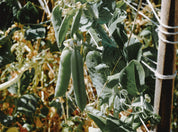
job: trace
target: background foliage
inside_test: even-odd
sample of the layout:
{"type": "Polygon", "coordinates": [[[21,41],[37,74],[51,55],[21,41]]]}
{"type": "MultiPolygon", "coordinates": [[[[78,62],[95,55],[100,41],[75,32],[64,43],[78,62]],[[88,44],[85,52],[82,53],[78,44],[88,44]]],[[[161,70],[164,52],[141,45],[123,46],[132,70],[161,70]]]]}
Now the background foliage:
{"type": "MultiPolygon", "coordinates": [[[[139,14],[134,22],[136,12],[125,4],[122,0],[61,0],[51,0],[46,3],[41,0],[2,0],[0,4],[0,40],[0,83],[2,84],[12,79],[18,78],[15,82],[9,85],[7,89],[0,89],[0,130],[3,131],[9,130],[18,131],[81,131],[97,130],[98,126],[102,131],[146,131],[143,122],[146,124],[147,128],[151,130],[160,121],[160,117],[153,112],[154,85],[155,81],[154,74],[142,64],[142,60],[152,67],[156,67],[153,62],[157,60],[157,53],[158,39],[155,25],[140,15],[139,14]],[[87,97],[87,104],[83,112],[80,111],[76,103],[71,78],[65,95],[54,99],[55,87],[57,82],[60,58],[61,53],[65,47],[76,48],[83,57],[84,67],[84,78],[87,97]]],[[[176,79],[174,97],[174,104],[172,126],[173,131],[177,129],[177,102],[178,94],[177,77],[176,79]]],[[[150,8],[144,5],[141,11],[155,21],[155,19],[150,8]]],[[[159,2],[155,4],[158,13],[160,10],[159,2]]],[[[131,2],[138,4],[137,0],[131,2]]]]}

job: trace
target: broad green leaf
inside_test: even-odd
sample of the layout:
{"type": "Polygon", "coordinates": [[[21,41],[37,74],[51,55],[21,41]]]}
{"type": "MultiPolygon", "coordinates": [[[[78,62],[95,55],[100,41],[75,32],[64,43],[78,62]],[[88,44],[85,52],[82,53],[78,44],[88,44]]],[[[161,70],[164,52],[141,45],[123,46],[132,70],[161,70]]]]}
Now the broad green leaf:
{"type": "Polygon", "coordinates": [[[123,71],[121,71],[119,79],[120,81],[121,86],[125,89],[127,89],[127,90],[129,94],[134,96],[138,95],[138,89],[136,83],[135,72],[135,68],[133,60],[123,71]]]}
{"type": "Polygon", "coordinates": [[[103,24],[108,23],[111,18],[112,18],[112,14],[111,13],[107,7],[100,7],[99,10],[99,19],[96,21],[100,24],[103,24]]]}
{"type": "Polygon", "coordinates": [[[56,40],[58,45],[59,43],[59,31],[62,20],[62,9],[60,9],[60,5],[58,5],[54,7],[52,13],[52,23],[54,28],[56,40]]]}
{"type": "Polygon", "coordinates": [[[7,64],[8,64],[14,61],[15,57],[14,56],[11,52],[10,49],[12,45],[12,42],[10,40],[10,36],[4,36],[0,38],[0,68],[6,65],[7,64]]]}
{"type": "Polygon", "coordinates": [[[127,6],[125,2],[123,1],[117,1],[117,8],[121,9],[126,10],[127,6]]]}
{"type": "Polygon", "coordinates": [[[58,39],[58,47],[61,47],[62,46],[62,42],[63,42],[66,36],[67,32],[69,29],[71,23],[74,15],[75,15],[76,10],[74,9],[70,10],[65,16],[64,19],[63,19],[58,32],[59,32],[58,37],[57,35],[58,39]]]}
{"type": "Polygon", "coordinates": [[[108,0],[110,1],[106,0],[102,0],[102,2],[101,7],[102,7],[108,10],[112,13],[113,13],[116,7],[116,1],[114,0],[108,0]]]}
{"type": "Polygon", "coordinates": [[[17,15],[17,19],[20,23],[25,24],[29,24],[33,23],[31,24],[37,23],[37,19],[38,20],[40,15],[39,14],[38,10],[34,4],[31,4],[33,3],[29,1],[23,6],[25,7],[22,7],[19,11],[18,9],[17,15]]]}
{"type": "Polygon", "coordinates": [[[132,127],[135,131],[141,124],[140,120],[139,122],[134,122],[132,125],[132,127]]]}
{"type": "Polygon", "coordinates": [[[96,70],[101,63],[102,62],[101,59],[101,54],[97,51],[92,51],[88,52],[88,53],[86,57],[86,63],[90,76],[92,80],[93,85],[96,87],[97,93],[99,96],[103,88],[107,78],[108,72],[109,69],[106,67],[104,67],[98,71],[96,70]]]}
{"type": "Polygon", "coordinates": [[[96,44],[98,45],[96,46],[100,46],[99,43],[103,40],[100,38],[99,37],[95,30],[91,27],[92,28],[88,28],[90,29],[88,30],[90,34],[91,37],[95,43],[96,44]]]}
{"type": "Polygon", "coordinates": [[[16,16],[17,11],[19,10],[18,1],[16,0],[1,0],[0,3],[0,22],[1,20],[0,25],[0,30],[4,30],[4,31],[8,29],[8,27],[10,27],[12,23],[13,25],[14,21],[14,20],[16,16]]]}
{"type": "Polygon", "coordinates": [[[98,116],[97,116],[93,114],[88,113],[88,115],[97,125],[102,131],[106,131],[105,130],[106,119],[104,117],[98,116]]]}
{"type": "Polygon", "coordinates": [[[125,57],[128,63],[129,62],[132,60],[136,60],[140,61],[142,53],[142,44],[140,43],[135,43],[133,44],[128,46],[124,48],[125,53],[125,57]]]}
{"type": "Polygon", "coordinates": [[[104,132],[119,132],[120,131],[124,132],[120,127],[120,121],[117,119],[107,119],[106,126],[104,132]]]}
{"type": "Polygon", "coordinates": [[[123,50],[123,48],[125,44],[128,40],[127,34],[124,28],[124,25],[120,23],[118,25],[117,23],[117,28],[116,29],[113,33],[113,37],[115,41],[121,50],[123,50]]]}
{"type": "Polygon", "coordinates": [[[127,67],[126,67],[120,72],[111,76],[108,76],[108,82],[111,83],[117,83],[115,84],[120,83],[122,87],[122,88],[127,89],[128,93],[133,96],[135,96],[139,94],[139,90],[137,89],[140,89],[141,85],[144,85],[145,81],[145,73],[141,64],[137,61],[134,60],[130,62],[127,67]]]}
{"type": "MultiPolygon", "coordinates": [[[[107,76],[110,75],[111,71],[110,67],[102,62],[101,58],[101,54],[97,51],[89,51],[86,57],[86,63],[92,82],[96,89],[98,95],[101,100],[101,104],[106,103],[108,103],[109,99],[111,100],[110,98],[115,96],[115,91],[114,86],[110,87],[110,85],[105,85],[105,84],[107,80],[107,76]]],[[[111,102],[110,104],[112,104],[111,102]]]]}
{"type": "Polygon", "coordinates": [[[76,13],[76,15],[74,16],[72,25],[71,30],[71,37],[73,37],[73,35],[78,29],[80,25],[80,21],[82,13],[82,8],[80,8],[76,13]]]}
{"type": "Polygon", "coordinates": [[[31,27],[25,31],[25,39],[28,40],[43,39],[45,38],[46,34],[46,28],[42,26],[35,26],[31,27]]]}
{"type": "Polygon", "coordinates": [[[93,14],[93,18],[98,22],[96,23],[103,24],[108,23],[112,17],[112,14],[115,7],[115,2],[114,0],[110,1],[112,0],[109,1],[103,0],[102,1],[98,1],[91,5],[91,7],[93,14]]]}
{"type": "MultiPolygon", "coordinates": [[[[154,50],[157,51],[158,45],[158,41],[159,43],[158,39],[159,41],[157,30],[156,32],[157,26],[153,24],[151,24],[151,30],[152,42],[154,46],[154,50]]],[[[153,21],[155,21],[155,19],[157,18],[153,17],[153,21]]]]}
{"type": "MultiPolygon", "coordinates": [[[[123,59],[122,54],[122,53],[119,48],[114,47],[110,46],[106,45],[108,46],[105,45],[103,49],[102,58],[102,59],[104,62],[105,63],[109,65],[114,64],[114,67],[117,62],[118,61],[122,61],[122,57],[123,59]]],[[[121,63],[118,63],[119,66],[121,63]]]]}
{"type": "MultiPolygon", "coordinates": [[[[35,73],[35,71],[33,67],[32,70],[29,70],[25,71],[20,79],[20,94],[22,94],[26,91],[28,86],[29,86],[30,82],[31,84],[35,73]]],[[[8,89],[8,91],[12,94],[17,94],[18,92],[18,87],[16,82],[15,84],[11,85],[8,89]]]]}
{"type": "Polygon", "coordinates": [[[120,119],[109,116],[108,118],[107,116],[106,125],[104,131],[105,132],[134,132],[134,131],[131,127],[131,126],[126,123],[121,121],[120,119]]]}
{"type": "Polygon", "coordinates": [[[127,15],[125,11],[120,9],[121,8],[116,8],[114,12],[111,20],[109,21],[108,26],[109,31],[110,35],[112,35],[115,41],[121,50],[122,50],[122,48],[127,41],[128,40],[126,31],[125,30],[123,22],[125,18],[126,20],[127,15]]]}
{"type": "Polygon", "coordinates": [[[126,17],[120,17],[118,18],[112,23],[111,24],[109,27],[109,33],[112,34],[113,34],[113,33],[117,28],[117,24],[123,21],[126,17]]]}
{"type": "Polygon", "coordinates": [[[105,31],[101,25],[96,23],[93,23],[92,28],[93,26],[93,30],[94,28],[96,32],[100,35],[100,39],[102,39],[102,44],[103,46],[118,47],[118,45],[112,40],[113,39],[109,37],[109,36],[105,31]]]}
{"type": "Polygon", "coordinates": [[[123,121],[120,120],[120,119],[112,117],[113,116],[107,116],[99,114],[100,115],[96,114],[92,113],[94,112],[90,112],[88,115],[96,124],[102,131],[103,132],[119,132],[117,131],[126,132],[131,132],[135,131],[133,130],[131,125],[129,125],[123,121]]]}
{"type": "Polygon", "coordinates": [[[132,132],[133,131],[128,124],[126,127],[126,125],[124,126],[123,127],[124,123],[122,125],[119,119],[109,118],[108,117],[106,124],[106,126],[104,132],[132,132]]]}

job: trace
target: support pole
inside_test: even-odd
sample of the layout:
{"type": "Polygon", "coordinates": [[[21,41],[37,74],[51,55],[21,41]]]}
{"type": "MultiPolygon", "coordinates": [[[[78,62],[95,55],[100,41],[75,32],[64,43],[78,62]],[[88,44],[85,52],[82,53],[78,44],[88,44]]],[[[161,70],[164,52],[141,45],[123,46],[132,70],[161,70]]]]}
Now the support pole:
{"type": "MultiPolygon", "coordinates": [[[[170,132],[171,120],[172,109],[173,99],[174,79],[170,79],[166,80],[164,79],[160,79],[158,76],[156,79],[155,92],[154,107],[155,113],[159,114],[161,117],[161,121],[160,123],[155,130],[157,132],[170,132]]],[[[157,63],[157,72],[163,75],[172,75],[175,73],[176,69],[176,45],[174,44],[170,44],[166,42],[163,42],[160,38],[159,40],[158,54],[157,63]]],[[[161,23],[166,24],[164,25],[174,26],[175,10],[175,0],[162,0],[161,7],[161,23]]],[[[166,35],[160,32],[160,36],[166,40],[170,41],[174,41],[174,35],[166,35]]],[[[171,29],[165,28],[162,26],[161,25],[161,29],[168,32],[174,32],[174,29],[171,29]]]]}

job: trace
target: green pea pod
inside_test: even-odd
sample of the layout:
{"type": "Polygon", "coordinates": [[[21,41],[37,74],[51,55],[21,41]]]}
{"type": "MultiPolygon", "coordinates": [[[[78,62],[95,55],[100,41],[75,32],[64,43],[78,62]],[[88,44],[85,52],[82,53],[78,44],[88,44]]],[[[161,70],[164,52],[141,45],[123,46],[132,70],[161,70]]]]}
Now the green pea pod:
{"type": "Polygon", "coordinates": [[[86,105],[87,101],[87,97],[85,88],[84,79],[83,64],[83,60],[81,54],[77,50],[76,47],[72,53],[71,58],[71,68],[73,83],[74,90],[76,102],[78,107],[79,107],[81,111],[83,111],[86,105]]]}
{"type": "Polygon", "coordinates": [[[68,87],[71,74],[71,58],[70,60],[72,52],[69,48],[65,48],[62,52],[60,60],[59,70],[58,75],[57,82],[55,90],[55,97],[63,96],[67,90],[68,87]]]}

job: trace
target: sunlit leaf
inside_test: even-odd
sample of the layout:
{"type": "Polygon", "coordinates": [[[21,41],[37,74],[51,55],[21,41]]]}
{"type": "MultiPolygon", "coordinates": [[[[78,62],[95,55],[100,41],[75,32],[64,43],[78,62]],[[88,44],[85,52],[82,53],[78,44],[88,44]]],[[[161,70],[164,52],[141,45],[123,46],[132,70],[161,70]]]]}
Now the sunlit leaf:
{"type": "Polygon", "coordinates": [[[78,29],[80,25],[80,21],[82,13],[82,9],[79,9],[76,13],[76,15],[74,16],[72,25],[71,30],[71,38],[73,35],[78,29]]]}
{"type": "Polygon", "coordinates": [[[54,7],[52,13],[52,23],[54,28],[56,40],[59,45],[59,31],[62,20],[62,9],[60,9],[60,5],[58,5],[54,7]]]}
{"type": "Polygon", "coordinates": [[[75,16],[76,9],[73,9],[69,11],[64,17],[64,18],[61,23],[60,27],[58,31],[59,33],[57,37],[59,38],[57,38],[58,40],[58,47],[61,47],[63,41],[65,40],[66,34],[69,29],[71,23],[73,19],[74,14],[75,16]]]}
{"type": "Polygon", "coordinates": [[[98,94],[100,94],[101,90],[102,92],[102,88],[103,88],[107,78],[108,70],[110,70],[106,68],[105,70],[105,67],[102,71],[101,68],[99,73],[95,68],[98,67],[98,66],[101,62],[101,54],[99,52],[95,51],[91,51],[89,52],[88,53],[86,57],[86,63],[90,76],[92,80],[93,85],[96,87],[97,93],[98,94]]]}

